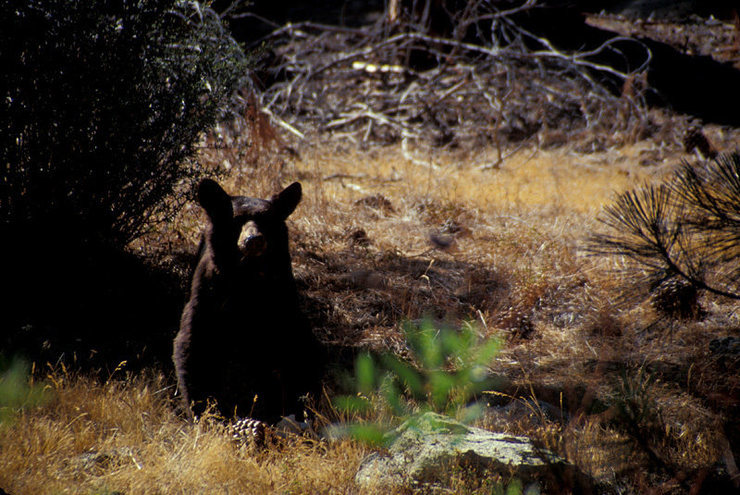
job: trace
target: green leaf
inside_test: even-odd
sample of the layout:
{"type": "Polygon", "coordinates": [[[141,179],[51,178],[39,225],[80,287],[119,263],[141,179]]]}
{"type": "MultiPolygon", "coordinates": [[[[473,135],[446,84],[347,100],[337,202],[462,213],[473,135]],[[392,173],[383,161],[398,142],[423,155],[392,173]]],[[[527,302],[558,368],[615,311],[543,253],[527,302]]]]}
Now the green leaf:
{"type": "Polygon", "coordinates": [[[423,368],[428,369],[435,369],[440,367],[444,362],[442,354],[442,350],[438,343],[437,336],[439,332],[429,320],[425,320],[419,328],[409,324],[404,326],[404,330],[405,336],[413,354],[420,362],[423,368]]]}
{"type": "Polygon", "coordinates": [[[349,434],[356,440],[374,447],[382,447],[386,445],[387,442],[386,431],[388,431],[379,424],[372,423],[368,424],[357,424],[349,426],[349,434]]]}
{"type": "Polygon", "coordinates": [[[16,414],[21,410],[43,404],[48,398],[48,393],[46,389],[43,385],[32,385],[29,381],[29,367],[27,363],[20,359],[14,359],[0,375],[0,424],[11,421],[16,414]]]}
{"type": "Polygon", "coordinates": [[[500,340],[496,338],[491,338],[486,340],[483,344],[477,346],[473,356],[473,363],[484,366],[488,366],[499,352],[502,344],[500,340]]]}
{"type": "Polygon", "coordinates": [[[506,495],[522,495],[523,491],[523,486],[522,481],[518,478],[513,478],[509,483],[506,490],[506,495]]]}
{"type": "Polygon", "coordinates": [[[357,358],[355,367],[358,391],[362,394],[370,394],[375,388],[375,374],[376,376],[375,365],[372,356],[368,353],[363,353],[357,358]]]}
{"type": "Polygon", "coordinates": [[[370,401],[364,397],[358,396],[340,396],[332,400],[333,404],[339,411],[352,414],[365,413],[369,411],[371,407],[370,401]]]}
{"type": "Polygon", "coordinates": [[[436,411],[443,411],[446,409],[452,391],[456,385],[455,381],[451,375],[442,371],[431,372],[430,378],[431,394],[432,401],[436,411]]]}
{"type": "Polygon", "coordinates": [[[398,417],[402,417],[408,414],[409,407],[405,401],[404,401],[393,377],[389,374],[384,377],[381,386],[381,394],[394,415],[398,417]]]}
{"type": "Polygon", "coordinates": [[[425,393],[423,382],[423,378],[419,372],[411,365],[390,354],[381,356],[382,364],[394,375],[396,379],[406,387],[413,396],[418,397],[423,397],[425,393]]]}

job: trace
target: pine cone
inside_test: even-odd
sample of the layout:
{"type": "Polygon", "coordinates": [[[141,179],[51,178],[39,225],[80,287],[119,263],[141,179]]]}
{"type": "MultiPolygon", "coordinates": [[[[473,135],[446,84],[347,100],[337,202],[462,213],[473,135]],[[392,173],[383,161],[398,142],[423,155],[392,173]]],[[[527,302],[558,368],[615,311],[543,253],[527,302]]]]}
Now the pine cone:
{"type": "Polygon", "coordinates": [[[682,319],[696,318],[700,317],[703,313],[698,303],[698,292],[696,287],[689,282],[680,278],[674,277],[659,283],[651,290],[652,296],[652,304],[656,311],[670,317],[682,319]]]}
{"type": "Polygon", "coordinates": [[[517,306],[513,306],[508,308],[497,317],[495,323],[496,327],[510,331],[514,337],[527,340],[533,337],[535,328],[527,311],[517,306]]]}
{"type": "Polygon", "coordinates": [[[239,443],[244,444],[250,444],[259,448],[263,447],[265,443],[266,433],[267,428],[266,424],[258,420],[251,418],[238,418],[230,426],[229,430],[233,439],[239,443]]]}

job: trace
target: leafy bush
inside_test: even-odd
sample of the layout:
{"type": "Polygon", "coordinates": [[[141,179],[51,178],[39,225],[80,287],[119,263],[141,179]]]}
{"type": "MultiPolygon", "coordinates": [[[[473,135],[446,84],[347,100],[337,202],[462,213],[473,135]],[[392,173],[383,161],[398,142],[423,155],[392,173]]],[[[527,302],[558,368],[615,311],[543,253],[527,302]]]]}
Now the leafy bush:
{"type": "Polygon", "coordinates": [[[0,75],[0,225],[30,234],[54,228],[43,235],[68,234],[68,238],[80,237],[85,241],[105,241],[119,247],[140,236],[155,219],[164,217],[178,206],[177,202],[163,202],[180,180],[198,172],[186,163],[201,133],[215,122],[221,109],[239,82],[246,62],[243,52],[223,28],[216,13],[197,2],[177,0],[92,0],[88,1],[28,0],[0,9],[0,43],[3,65],[0,75]]]}
{"type": "Polygon", "coordinates": [[[493,388],[494,384],[486,369],[500,349],[500,343],[498,339],[481,337],[475,325],[466,322],[459,330],[448,328],[437,328],[431,321],[425,321],[420,324],[406,323],[403,329],[409,349],[409,362],[389,353],[374,356],[368,353],[359,356],[355,365],[357,396],[341,396],[334,401],[340,411],[356,416],[375,416],[374,420],[358,422],[349,426],[349,433],[359,439],[372,444],[383,443],[385,433],[390,428],[410,417],[432,411],[456,417],[466,423],[480,416],[480,406],[468,404],[480,393],[493,388]]]}
{"type": "Polygon", "coordinates": [[[592,236],[589,246],[591,252],[601,255],[617,255],[626,257],[648,275],[651,291],[661,290],[656,299],[660,306],[681,314],[693,306],[692,301],[665,301],[668,296],[681,299],[695,298],[696,290],[705,290],[718,295],[740,300],[740,271],[738,261],[740,257],[740,154],[735,154],[721,156],[700,166],[685,163],[676,171],[671,179],[660,185],[646,185],[639,189],[621,194],[614,204],[607,207],[601,220],[608,228],[610,232],[592,236]],[[686,283],[693,287],[693,291],[685,289],[686,283]]]}

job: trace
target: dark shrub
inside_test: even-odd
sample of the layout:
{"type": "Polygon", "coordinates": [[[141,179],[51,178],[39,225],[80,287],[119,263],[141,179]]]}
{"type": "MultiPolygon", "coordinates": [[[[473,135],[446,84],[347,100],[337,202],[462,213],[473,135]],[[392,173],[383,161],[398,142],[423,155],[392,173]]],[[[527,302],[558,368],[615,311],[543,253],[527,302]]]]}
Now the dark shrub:
{"type": "Polygon", "coordinates": [[[141,235],[150,224],[179,205],[163,201],[180,179],[193,173],[187,162],[201,133],[216,121],[220,109],[239,81],[246,61],[239,47],[223,29],[215,13],[197,3],[174,0],[135,1],[131,0],[26,0],[0,9],[0,44],[3,66],[0,76],[0,168],[0,217],[4,228],[20,229],[29,236],[51,227],[53,235],[64,233],[70,239],[122,246],[141,235]]]}
{"type": "Polygon", "coordinates": [[[173,329],[183,299],[170,275],[152,269],[121,249],[159,220],[164,220],[183,202],[170,193],[183,180],[197,181],[198,171],[188,160],[202,132],[213,124],[244,73],[245,56],[221,26],[217,15],[197,3],[172,0],[135,1],[131,0],[21,0],[0,3],[0,258],[11,267],[3,271],[3,295],[0,300],[4,326],[0,334],[0,349],[18,351],[39,362],[64,360],[113,370],[124,359],[129,364],[168,360],[173,329]]]}

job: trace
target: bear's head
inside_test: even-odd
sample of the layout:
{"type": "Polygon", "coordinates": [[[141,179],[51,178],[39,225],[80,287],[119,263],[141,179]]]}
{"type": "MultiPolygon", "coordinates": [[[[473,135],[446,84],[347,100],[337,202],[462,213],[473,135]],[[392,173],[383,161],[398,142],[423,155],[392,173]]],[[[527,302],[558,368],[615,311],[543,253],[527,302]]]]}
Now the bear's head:
{"type": "Polygon", "coordinates": [[[210,223],[207,235],[214,251],[229,256],[235,255],[242,262],[268,255],[282,255],[287,249],[288,236],[285,221],[298,205],[302,196],[301,183],[295,182],[267,200],[243,196],[229,196],[218,183],[210,179],[205,179],[198,185],[197,196],[198,201],[209,217],[210,223]]]}

